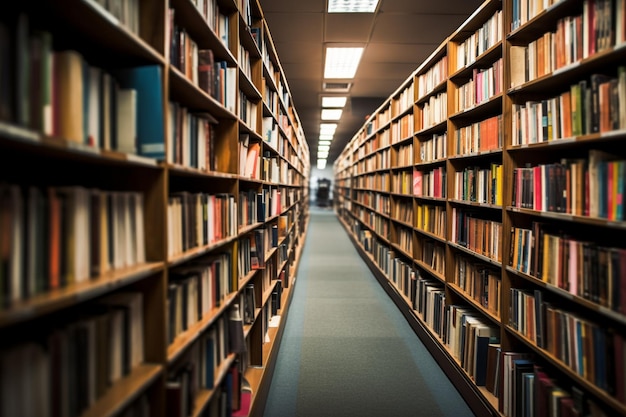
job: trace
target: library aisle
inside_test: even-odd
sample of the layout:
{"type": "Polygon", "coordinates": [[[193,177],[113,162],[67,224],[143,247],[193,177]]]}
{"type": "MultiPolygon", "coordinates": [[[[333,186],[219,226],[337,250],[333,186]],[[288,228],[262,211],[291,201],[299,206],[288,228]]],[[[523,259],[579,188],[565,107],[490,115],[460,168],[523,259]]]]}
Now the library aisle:
{"type": "Polygon", "coordinates": [[[385,292],[361,258],[332,210],[312,206],[310,210],[310,222],[292,300],[265,409],[264,417],[351,416],[365,417],[370,416],[447,416],[462,417],[474,415],[426,349],[399,310],[385,292]]]}

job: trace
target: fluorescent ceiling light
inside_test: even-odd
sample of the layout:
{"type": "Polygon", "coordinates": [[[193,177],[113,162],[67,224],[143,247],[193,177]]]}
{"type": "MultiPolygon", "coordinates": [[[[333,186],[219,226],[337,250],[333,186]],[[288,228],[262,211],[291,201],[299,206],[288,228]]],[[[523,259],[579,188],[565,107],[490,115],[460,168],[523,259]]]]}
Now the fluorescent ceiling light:
{"type": "Polygon", "coordinates": [[[318,150],[325,151],[329,151],[330,147],[329,145],[318,145],[318,150]]]}
{"type": "Polygon", "coordinates": [[[325,169],[327,161],[326,159],[318,159],[317,162],[317,168],[320,169],[325,169]]]}
{"type": "Polygon", "coordinates": [[[337,127],[337,123],[323,123],[321,124],[320,125],[320,134],[334,134],[335,131],[337,127]]]}
{"type": "Polygon", "coordinates": [[[322,153],[318,153],[317,157],[320,158],[326,159],[328,156],[329,155],[328,152],[320,152],[322,153]]]}
{"type": "Polygon", "coordinates": [[[326,96],[328,97],[322,97],[322,107],[327,108],[340,108],[344,107],[347,101],[347,97],[330,97],[326,96]]]}
{"type": "Polygon", "coordinates": [[[318,143],[320,145],[330,145],[331,143],[331,141],[329,140],[319,140],[318,143]]]}
{"type": "Polygon", "coordinates": [[[321,119],[324,120],[339,120],[341,117],[343,109],[322,109],[321,114],[321,119]]]}
{"type": "Polygon", "coordinates": [[[328,0],[328,13],[371,13],[375,12],[379,0],[328,0]]]}
{"type": "Polygon", "coordinates": [[[334,135],[332,134],[320,134],[319,136],[319,140],[326,140],[330,141],[332,140],[334,135]]]}
{"type": "Polygon", "coordinates": [[[328,47],[326,50],[326,57],[324,74],[324,78],[328,79],[339,78],[353,78],[356,72],[364,47],[328,47]]]}

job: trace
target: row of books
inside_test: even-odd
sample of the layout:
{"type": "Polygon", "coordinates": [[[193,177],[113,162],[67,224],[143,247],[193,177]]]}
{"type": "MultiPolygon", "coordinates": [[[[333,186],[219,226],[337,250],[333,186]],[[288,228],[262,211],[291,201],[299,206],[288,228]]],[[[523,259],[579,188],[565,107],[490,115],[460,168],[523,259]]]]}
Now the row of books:
{"type": "Polygon", "coordinates": [[[503,15],[502,10],[497,10],[490,18],[485,21],[481,27],[457,46],[456,53],[456,69],[459,70],[474,63],[478,57],[502,40],[503,26],[503,15]]]}
{"type": "Polygon", "coordinates": [[[616,75],[595,73],[590,76],[589,80],[585,79],[571,85],[569,89],[554,97],[535,101],[528,101],[513,105],[512,132],[512,146],[546,142],[583,135],[626,129],[626,66],[619,66],[616,75]]]}
{"type": "Polygon", "coordinates": [[[456,89],[455,96],[455,111],[460,112],[470,109],[477,105],[481,104],[502,93],[503,77],[503,61],[501,57],[493,63],[491,67],[484,69],[474,69],[472,72],[472,78],[467,82],[461,85],[456,89]]]}
{"type": "MultiPolygon", "coordinates": [[[[196,398],[202,390],[213,390],[216,386],[215,381],[223,367],[227,367],[224,373],[239,372],[234,362],[226,361],[232,350],[229,344],[229,334],[231,330],[226,316],[220,316],[194,343],[168,374],[165,393],[166,397],[167,415],[177,417],[188,417],[196,413],[196,398]]],[[[224,378],[223,384],[232,383],[232,378],[224,378]]],[[[213,401],[219,401],[219,396],[214,396],[213,401]]]]}
{"type": "Polygon", "coordinates": [[[502,164],[492,162],[489,167],[483,168],[478,166],[468,167],[460,171],[455,172],[455,187],[453,197],[458,200],[497,205],[502,206],[502,201],[503,175],[502,164]]]}
{"type": "MultiPolygon", "coordinates": [[[[454,132],[454,155],[462,156],[475,153],[502,149],[503,143],[503,135],[502,116],[498,115],[469,125],[458,127],[454,132]]],[[[447,154],[439,152],[439,158],[444,158],[447,154]]]]}
{"type": "Polygon", "coordinates": [[[561,231],[541,222],[533,222],[531,229],[516,227],[511,229],[511,244],[512,248],[508,262],[508,266],[579,297],[583,298],[622,314],[626,314],[626,284],[623,279],[626,268],[624,255],[626,250],[616,246],[596,244],[574,234],[565,234],[561,231]]]}
{"type": "Polygon", "coordinates": [[[2,73],[7,74],[0,90],[0,120],[39,132],[45,135],[94,148],[140,155],[161,160],[165,159],[165,144],[162,101],[163,94],[162,67],[158,65],[147,65],[125,68],[104,69],[90,63],[81,52],[72,49],[60,50],[53,49],[54,40],[51,33],[31,26],[30,19],[24,13],[0,22],[0,30],[8,46],[0,50],[2,73]]]}
{"type": "Polygon", "coordinates": [[[446,211],[445,206],[441,205],[425,204],[419,203],[416,207],[415,212],[416,220],[415,222],[416,228],[438,236],[445,239],[446,233],[446,211]]]}
{"type": "Polygon", "coordinates": [[[420,162],[432,162],[441,159],[445,158],[447,155],[447,132],[439,134],[433,134],[429,139],[425,140],[420,140],[419,146],[420,156],[420,162]]]}
{"type": "Polygon", "coordinates": [[[471,210],[452,207],[452,227],[450,241],[455,243],[481,255],[485,256],[498,262],[502,261],[501,243],[499,237],[502,231],[502,222],[485,218],[480,218],[480,213],[471,210]]]}
{"type": "Polygon", "coordinates": [[[16,341],[0,350],[0,364],[3,371],[0,375],[0,414],[4,416],[31,415],[52,415],[79,416],[105,394],[118,381],[144,362],[144,311],[142,294],[138,292],[120,292],[110,294],[91,303],[82,313],[80,317],[67,317],[49,327],[35,332],[32,340],[16,341]]]}
{"type": "Polygon", "coordinates": [[[459,288],[467,295],[483,307],[490,313],[499,318],[501,313],[501,292],[502,286],[500,272],[490,265],[477,261],[466,256],[460,256],[455,258],[454,280],[454,284],[459,288]]]}
{"type": "Polygon", "coordinates": [[[176,337],[189,329],[195,324],[207,317],[215,308],[219,307],[229,294],[236,290],[236,285],[230,252],[221,252],[186,264],[172,269],[169,274],[167,303],[168,307],[168,340],[171,344],[176,337]]]}
{"type": "Polygon", "coordinates": [[[216,155],[215,148],[217,120],[210,114],[206,112],[195,112],[177,102],[170,101],[168,107],[169,129],[167,133],[168,147],[167,162],[194,168],[204,171],[213,171],[216,167],[216,155]]]}
{"type": "MultiPolygon", "coordinates": [[[[502,350],[499,338],[499,328],[481,318],[473,308],[460,304],[447,304],[443,283],[417,275],[416,282],[416,300],[414,308],[430,329],[441,337],[461,366],[478,386],[482,386],[498,399],[498,408],[504,415],[522,417],[530,415],[543,416],[588,415],[589,407],[593,407],[593,416],[606,416],[581,390],[574,386],[571,391],[577,395],[575,404],[571,394],[561,388],[561,382],[549,377],[529,353],[502,350]],[[566,414],[574,410],[576,414],[566,414]]],[[[623,384],[623,372],[616,370],[612,375],[621,374],[614,382],[623,384]]],[[[622,343],[619,351],[624,352],[622,343]]],[[[518,308],[516,301],[513,310],[518,308]]],[[[517,318],[517,311],[512,312],[517,318]]],[[[623,369],[623,364],[617,368],[623,369]]]]}
{"type": "Polygon", "coordinates": [[[395,202],[393,210],[390,214],[395,220],[408,225],[413,225],[413,205],[411,200],[405,201],[399,200],[395,202]]]}
{"type": "Polygon", "coordinates": [[[113,17],[118,22],[123,25],[135,34],[139,34],[140,24],[139,26],[140,18],[140,0],[86,0],[89,2],[100,7],[105,13],[113,17]]]}
{"type": "Polygon", "coordinates": [[[418,196],[437,198],[446,198],[446,185],[447,177],[445,167],[439,166],[427,171],[422,171],[417,169],[413,171],[413,195],[418,196]]]}
{"type": "Polygon", "coordinates": [[[563,159],[558,162],[525,167],[521,167],[513,169],[513,196],[512,206],[541,211],[547,211],[619,221],[624,221],[624,210],[622,197],[625,193],[624,176],[624,168],[626,160],[618,158],[612,154],[602,150],[590,149],[587,158],[577,158],[563,159]]]}
{"type": "MultiPolygon", "coordinates": [[[[581,14],[573,13],[558,20],[555,31],[547,32],[526,46],[515,46],[511,47],[512,69],[512,86],[518,85],[526,81],[530,81],[549,73],[607,50],[626,41],[626,2],[622,0],[584,0],[581,14]]],[[[513,11],[515,20],[516,7],[513,11]]]]}
{"type": "Polygon", "coordinates": [[[75,284],[101,277],[108,272],[144,263],[146,259],[143,193],[137,192],[109,191],[79,186],[52,186],[44,188],[5,183],[0,186],[0,217],[3,231],[2,248],[0,259],[0,300],[3,308],[32,297],[75,284]]]}
{"type": "Polygon", "coordinates": [[[167,211],[168,221],[168,256],[173,256],[195,248],[213,244],[225,238],[236,236],[238,231],[237,218],[237,204],[233,195],[224,193],[213,194],[182,191],[171,193],[168,199],[168,207],[167,211]]]}
{"type": "Polygon", "coordinates": [[[624,377],[626,370],[624,362],[625,347],[624,338],[617,330],[607,325],[582,316],[579,313],[562,308],[544,300],[544,296],[541,290],[511,288],[511,297],[509,325],[559,360],[562,364],[610,395],[615,396],[624,403],[624,377]]]}

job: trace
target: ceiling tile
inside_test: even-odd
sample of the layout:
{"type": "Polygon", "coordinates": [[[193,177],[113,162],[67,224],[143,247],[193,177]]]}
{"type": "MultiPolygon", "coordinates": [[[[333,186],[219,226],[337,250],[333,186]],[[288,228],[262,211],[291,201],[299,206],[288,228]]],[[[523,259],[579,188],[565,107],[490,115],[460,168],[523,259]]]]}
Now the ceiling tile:
{"type": "Polygon", "coordinates": [[[327,42],[351,42],[364,43],[368,41],[374,18],[374,14],[328,14],[326,18],[325,36],[324,39],[327,42]]]}
{"type": "Polygon", "coordinates": [[[315,63],[322,65],[323,59],[323,45],[319,42],[275,42],[275,46],[280,59],[280,61],[283,66],[287,63],[307,62],[312,64],[315,63]]]}
{"type": "Polygon", "coordinates": [[[447,0],[443,1],[421,0],[384,0],[380,2],[379,11],[384,13],[393,12],[409,13],[444,14],[461,14],[467,16],[473,12],[477,7],[483,3],[483,0],[447,0]]]}
{"type": "MultiPolygon", "coordinates": [[[[281,63],[284,71],[287,78],[287,83],[291,85],[291,79],[320,79],[320,74],[321,70],[320,66],[316,65],[312,65],[309,63],[301,62],[281,63]]],[[[319,86],[321,89],[321,82],[319,86]]]]}
{"type": "Polygon", "coordinates": [[[322,13],[326,10],[326,0],[308,0],[304,1],[286,0],[260,0],[261,7],[266,17],[268,13],[285,11],[301,13],[313,12],[322,13]]]}
{"type": "Polygon", "coordinates": [[[434,51],[438,44],[410,44],[388,43],[369,43],[365,50],[360,64],[367,64],[373,62],[412,63],[415,68],[434,51]]]}
{"type": "Polygon", "coordinates": [[[287,40],[291,42],[322,42],[323,30],[323,13],[265,13],[271,35],[274,41],[287,40]]]}
{"type": "Polygon", "coordinates": [[[372,36],[371,42],[402,43],[440,43],[455,30],[467,17],[463,15],[425,15],[392,13],[388,14],[384,13],[379,15],[376,19],[375,25],[372,36]]]}

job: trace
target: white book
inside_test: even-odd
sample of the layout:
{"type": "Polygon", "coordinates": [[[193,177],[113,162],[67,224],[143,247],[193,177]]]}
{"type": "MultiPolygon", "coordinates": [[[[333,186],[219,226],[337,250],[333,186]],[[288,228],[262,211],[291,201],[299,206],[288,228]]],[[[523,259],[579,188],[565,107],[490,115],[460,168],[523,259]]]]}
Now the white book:
{"type": "Polygon", "coordinates": [[[10,214],[11,220],[10,229],[11,242],[10,255],[10,298],[11,302],[16,302],[22,299],[24,295],[22,289],[22,276],[24,272],[22,267],[24,254],[22,247],[22,243],[25,239],[24,232],[24,228],[23,207],[24,203],[21,191],[19,185],[10,185],[8,194],[5,198],[9,198],[10,214]]]}
{"type": "Polygon", "coordinates": [[[135,219],[135,229],[133,234],[135,238],[135,243],[136,247],[135,254],[135,262],[138,264],[142,264],[146,262],[145,237],[144,200],[142,192],[137,192],[132,194],[132,198],[134,199],[135,219]]]}
{"type": "Polygon", "coordinates": [[[86,86],[88,93],[87,126],[87,141],[86,143],[97,148],[101,148],[102,142],[100,135],[100,122],[101,114],[100,101],[101,93],[100,89],[101,83],[102,71],[99,67],[90,66],[88,70],[88,82],[86,86]]]}
{"type": "Polygon", "coordinates": [[[236,110],[237,90],[237,83],[238,67],[227,67],[225,77],[226,75],[225,84],[225,107],[234,114],[236,110]]]}
{"type": "Polygon", "coordinates": [[[137,148],[136,143],[137,139],[137,122],[136,118],[137,112],[137,91],[134,89],[124,89],[120,88],[117,92],[117,138],[116,150],[124,153],[137,154],[137,148]]]}

